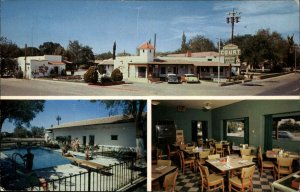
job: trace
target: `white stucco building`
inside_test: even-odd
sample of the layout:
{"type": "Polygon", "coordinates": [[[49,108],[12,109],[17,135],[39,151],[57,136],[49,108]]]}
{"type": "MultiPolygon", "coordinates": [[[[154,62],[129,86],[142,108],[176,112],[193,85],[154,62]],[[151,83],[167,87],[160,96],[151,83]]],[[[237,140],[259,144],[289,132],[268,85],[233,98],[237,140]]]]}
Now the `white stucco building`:
{"type": "Polygon", "coordinates": [[[114,116],[74,122],[67,123],[46,129],[48,135],[51,140],[55,140],[60,137],[64,137],[68,140],[78,138],[81,145],[91,144],[96,145],[109,145],[127,147],[136,147],[136,132],[135,123],[132,117],[125,116],[114,116]]]}
{"type": "Polygon", "coordinates": [[[206,78],[211,79],[218,77],[218,67],[220,67],[220,78],[226,78],[230,76],[230,73],[239,74],[240,63],[233,63],[229,65],[224,62],[224,57],[217,52],[197,52],[195,53],[189,52],[181,54],[170,54],[166,56],[155,57],[154,53],[156,49],[148,42],[143,44],[138,47],[139,52],[139,56],[132,56],[116,57],[116,60],[114,60],[114,68],[119,68],[123,74],[124,79],[147,82],[151,78],[164,79],[168,73],[173,73],[178,75],[176,76],[181,76],[185,74],[193,74],[197,75],[201,80],[206,78]]]}
{"type": "Polygon", "coordinates": [[[95,63],[97,63],[98,67],[99,70],[101,75],[104,75],[111,76],[111,74],[114,69],[114,61],[111,57],[110,59],[102,60],[95,60],[95,63]]]}
{"type": "Polygon", "coordinates": [[[45,55],[43,56],[36,56],[18,57],[17,61],[19,66],[23,72],[25,78],[32,79],[30,78],[38,77],[49,76],[49,75],[52,69],[56,74],[61,74],[61,71],[66,69],[66,65],[62,60],[62,56],[58,55],[45,55]]]}

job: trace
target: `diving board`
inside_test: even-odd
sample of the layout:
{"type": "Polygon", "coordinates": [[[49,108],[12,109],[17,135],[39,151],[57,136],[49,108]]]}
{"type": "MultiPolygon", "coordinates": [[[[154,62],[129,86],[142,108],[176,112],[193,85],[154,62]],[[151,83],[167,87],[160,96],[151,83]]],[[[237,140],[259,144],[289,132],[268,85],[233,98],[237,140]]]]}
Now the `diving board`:
{"type": "Polygon", "coordinates": [[[76,163],[76,164],[84,166],[95,169],[108,169],[108,167],[97,163],[81,159],[74,157],[68,156],[64,156],[71,161],[76,163]]]}

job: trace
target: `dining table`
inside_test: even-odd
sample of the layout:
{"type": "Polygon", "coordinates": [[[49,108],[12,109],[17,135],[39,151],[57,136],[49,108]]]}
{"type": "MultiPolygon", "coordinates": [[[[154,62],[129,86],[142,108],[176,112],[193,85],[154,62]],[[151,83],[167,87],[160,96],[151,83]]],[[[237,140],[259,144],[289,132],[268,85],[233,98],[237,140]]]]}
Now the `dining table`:
{"type": "MultiPolygon", "coordinates": [[[[285,151],[281,156],[283,157],[287,157],[292,158],[295,160],[296,160],[300,159],[300,154],[296,152],[285,151]]],[[[278,152],[270,150],[267,150],[266,153],[266,157],[270,159],[277,159],[275,158],[280,157],[280,154],[278,152]]]]}
{"type": "Polygon", "coordinates": [[[169,173],[173,171],[178,167],[174,166],[160,165],[152,165],[152,181],[158,180],[159,179],[163,177],[169,173]]]}

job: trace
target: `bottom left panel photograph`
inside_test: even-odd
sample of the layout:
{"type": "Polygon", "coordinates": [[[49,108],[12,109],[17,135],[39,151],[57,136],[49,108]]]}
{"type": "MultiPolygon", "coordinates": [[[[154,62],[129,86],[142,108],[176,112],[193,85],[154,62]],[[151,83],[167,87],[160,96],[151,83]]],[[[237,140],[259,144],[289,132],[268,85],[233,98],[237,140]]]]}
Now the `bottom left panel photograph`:
{"type": "Polygon", "coordinates": [[[1,100],[1,124],[0,147],[0,184],[1,190],[65,191],[146,191],[147,173],[147,100],[1,100]]]}

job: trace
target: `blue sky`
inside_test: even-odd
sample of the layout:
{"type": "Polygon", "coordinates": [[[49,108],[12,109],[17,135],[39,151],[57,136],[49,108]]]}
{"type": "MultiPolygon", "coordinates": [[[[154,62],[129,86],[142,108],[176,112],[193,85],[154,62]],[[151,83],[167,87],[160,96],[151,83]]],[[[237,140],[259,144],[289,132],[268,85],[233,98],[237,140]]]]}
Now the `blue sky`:
{"type": "Polygon", "coordinates": [[[157,33],[157,51],[174,51],[180,47],[182,34],[184,31],[188,39],[198,34],[206,37],[217,43],[217,38],[229,39],[231,35],[231,26],[225,22],[226,14],[234,8],[241,13],[241,22],[235,25],[235,35],[254,34],[258,29],[265,28],[281,33],[285,39],[289,35],[295,34],[294,39],[296,43],[299,43],[299,0],[238,1],[128,1],[70,0],[1,0],[1,35],[6,37],[14,42],[22,48],[26,43],[30,46],[38,46],[45,42],[50,41],[59,43],[66,48],[68,44],[69,40],[78,40],[81,44],[92,46],[94,54],[111,51],[113,42],[117,41],[117,52],[123,52],[123,49],[135,55],[137,46],[150,39],[154,40],[154,33],[157,33]]]}
{"type": "MultiPolygon", "coordinates": [[[[90,102],[90,100],[46,100],[43,112],[38,113],[36,117],[30,122],[31,126],[35,126],[47,128],[51,127],[51,125],[57,125],[56,117],[59,115],[61,118],[60,124],[76,121],[105,117],[109,116],[109,112],[104,105],[99,102],[90,102]]],[[[2,128],[2,132],[13,132],[15,125],[10,123],[6,120],[2,128]]],[[[119,114],[123,114],[121,110],[119,110],[119,114]]]]}

